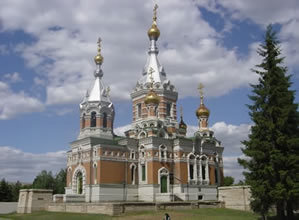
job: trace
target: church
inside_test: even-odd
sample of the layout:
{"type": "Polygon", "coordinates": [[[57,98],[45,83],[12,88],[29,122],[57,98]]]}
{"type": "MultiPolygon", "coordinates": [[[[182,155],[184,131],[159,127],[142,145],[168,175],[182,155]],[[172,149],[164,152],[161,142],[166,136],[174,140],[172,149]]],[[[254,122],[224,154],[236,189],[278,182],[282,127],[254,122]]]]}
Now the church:
{"type": "Polygon", "coordinates": [[[194,109],[195,113],[194,120],[198,120],[198,129],[192,137],[186,137],[188,126],[184,123],[182,112],[178,120],[177,115],[177,105],[178,93],[175,87],[167,77],[165,69],[159,62],[157,42],[160,34],[157,24],[157,5],[153,11],[153,19],[152,24],[148,31],[149,43],[148,57],[141,75],[131,93],[132,107],[132,121],[131,128],[125,132],[123,137],[115,135],[113,129],[114,125],[115,109],[109,93],[111,89],[103,83],[104,73],[102,69],[103,59],[101,52],[101,40],[98,41],[98,52],[94,59],[96,66],[94,73],[95,78],[93,84],[80,104],[80,131],[77,139],[71,143],[71,148],[67,153],[67,178],[66,191],[63,198],[64,202],[93,202],[116,201],[135,201],[158,202],[199,200],[217,200],[217,187],[223,183],[223,161],[222,156],[223,148],[208,126],[210,111],[204,104],[203,86],[200,84],[200,103],[198,109],[194,109]]]}

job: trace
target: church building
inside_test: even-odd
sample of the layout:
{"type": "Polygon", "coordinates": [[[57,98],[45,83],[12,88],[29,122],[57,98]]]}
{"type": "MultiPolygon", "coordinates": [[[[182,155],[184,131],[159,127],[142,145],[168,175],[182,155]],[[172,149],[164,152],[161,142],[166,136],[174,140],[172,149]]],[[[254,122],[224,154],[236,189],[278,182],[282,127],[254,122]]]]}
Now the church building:
{"type": "Polygon", "coordinates": [[[158,51],[157,43],[160,33],[157,24],[157,6],[155,6],[152,24],[148,31],[149,43],[148,57],[140,78],[136,79],[137,83],[131,94],[133,115],[131,127],[122,137],[115,135],[113,129],[115,113],[115,109],[109,93],[111,89],[103,83],[104,73],[102,69],[103,59],[101,52],[101,40],[98,41],[98,53],[95,57],[94,81],[80,105],[80,131],[77,139],[71,143],[71,149],[67,153],[67,183],[64,201],[68,202],[135,201],[145,201],[150,202],[171,201],[206,200],[217,200],[217,188],[223,181],[223,163],[222,156],[223,148],[208,126],[210,112],[204,104],[203,88],[200,84],[200,103],[198,109],[194,109],[195,113],[194,120],[198,120],[198,129],[192,137],[186,137],[187,127],[183,120],[182,110],[178,121],[177,116],[177,105],[178,93],[175,87],[167,77],[166,72],[158,59],[158,51]]]}

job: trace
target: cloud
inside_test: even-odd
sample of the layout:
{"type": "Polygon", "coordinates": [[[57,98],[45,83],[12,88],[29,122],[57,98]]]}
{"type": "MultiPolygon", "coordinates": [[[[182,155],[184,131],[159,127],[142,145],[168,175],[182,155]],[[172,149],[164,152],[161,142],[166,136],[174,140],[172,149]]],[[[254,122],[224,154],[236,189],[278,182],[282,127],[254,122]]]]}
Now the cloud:
{"type": "Polygon", "coordinates": [[[114,133],[119,136],[125,136],[124,132],[130,129],[131,129],[132,125],[130,124],[122,126],[121,126],[114,129],[114,133]]]}
{"type": "MultiPolygon", "coordinates": [[[[92,82],[94,68],[93,57],[96,53],[96,41],[99,35],[103,39],[102,52],[105,59],[103,64],[104,76],[103,80],[111,87],[112,101],[129,99],[129,95],[137,81],[141,76],[141,72],[146,60],[146,54],[149,43],[146,33],[151,21],[152,6],[151,2],[145,4],[140,1],[125,0],[121,2],[114,0],[109,1],[83,1],[76,5],[71,2],[52,1],[48,2],[32,1],[27,3],[10,1],[1,1],[0,6],[0,18],[3,24],[3,31],[22,30],[35,39],[29,44],[21,43],[15,48],[25,60],[27,65],[38,73],[34,83],[45,86],[47,96],[47,105],[79,103],[92,82]],[[39,82],[41,77],[43,84],[39,82]]],[[[198,81],[205,83],[209,96],[217,96],[227,94],[233,89],[248,85],[248,83],[256,80],[256,76],[248,70],[257,63],[257,56],[253,49],[246,57],[239,58],[234,50],[226,49],[222,44],[222,36],[204,20],[195,2],[174,0],[159,2],[158,19],[158,25],[161,31],[161,36],[158,42],[160,51],[160,61],[164,66],[170,80],[174,83],[182,98],[186,96],[195,96],[198,81]]],[[[209,8],[211,4],[202,4],[209,8]]]]}
{"type": "Polygon", "coordinates": [[[50,152],[38,154],[26,152],[12,147],[6,146],[0,146],[0,179],[4,178],[9,181],[16,181],[18,180],[22,182],[28,182],[28,183],[32,182],[39,172],[43,170],[47,170],[56,173],[62,168],[66,167],[66,151],[50,152]]]}
{"type": "Polygon", "coordinates": [[[33,97],[28,96],[25,92],[22,91],[18,93],[14,93],[6,83],[0,81],[0,120],[13,118],[19,115],[31,112],[38,112],[43,111],[44,107],[43,103],[41,102],[37,99],[33,97]]]}
{"type": "Polygon", "coordinates": [[[21,78],[19,73],[17,72],[12,72],[14,73],[9,73],[5,74],[3,78],[9,82],[14,83],[23,81],[22,80],[22,78],[21,78]]]}

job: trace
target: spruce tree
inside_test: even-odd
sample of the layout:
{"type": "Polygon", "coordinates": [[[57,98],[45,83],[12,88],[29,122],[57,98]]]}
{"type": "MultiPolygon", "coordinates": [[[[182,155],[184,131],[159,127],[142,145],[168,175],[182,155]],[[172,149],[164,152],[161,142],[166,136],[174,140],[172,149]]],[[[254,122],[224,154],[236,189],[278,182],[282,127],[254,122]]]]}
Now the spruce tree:
{"type": "Polygon", "coordinates": [[[253,200],[251,204],[254,211],[261,213],[264,219],[271,205],[276,205],[277,214],[281,220],[287,211],[288,219],[292,219],[294,206],[299,197],[299,120],[298,105],[294,103],[294,95],[295,91],[290,90],[291,83],[290,80],[291,75],[287,75],[287,68],[282,65],[283,59],[276,35],[269,24],[265,37],[265,42],[257,51],[259,55],[263,57],[262,63],[256,66],[258,68],[252,71],[259,75],[259,82],[255,85],[251,85],[252,89],[253,95],[249,96],[253,103],[249,105],[250,115],[254,125],[252,126],[248,141],[244,141],[245,148],[241,149],[248,159],[239,159],[239,163],[247,170],[244,174],[247,182],[251,187],[253,200]]]}

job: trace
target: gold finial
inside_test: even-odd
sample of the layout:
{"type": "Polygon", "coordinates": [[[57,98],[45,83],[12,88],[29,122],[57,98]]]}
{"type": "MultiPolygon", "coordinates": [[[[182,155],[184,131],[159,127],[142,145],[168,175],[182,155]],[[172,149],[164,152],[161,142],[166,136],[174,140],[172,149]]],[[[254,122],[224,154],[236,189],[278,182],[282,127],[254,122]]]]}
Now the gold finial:
{"type": "Polygon", "coordinates": [[[150,39],[154,39],[157,40],[159,38],[160,34],[160,32],[157,26],[157,12],[158,6],[156,3],[153,9],[153,20],[152,25],[148,31],[148,35],[150,39]]]}
{"type": "Polygon", "coordinates": [[[200,95],[200,104],[203,104],[204,93],[203,92],[204,85],[201,83],[200,82],[198,88],[200,95]]]}
{"type": "Polygon", "coordinates": [[[155,4],[153,10],[153,21],[156,22],[157,18],[157,12],[158,6],[159,5],[155,4]]]}
{"type": "Polygon", "coordinates": [[[97,42],[98,46],[98,54],[96,55],[94,59],[96,64],[97,64],[101,65],[104,59],[102,55],[101,54],[101,45],[102,39],[99,37],[97,42]]]}

